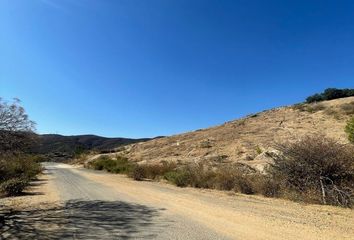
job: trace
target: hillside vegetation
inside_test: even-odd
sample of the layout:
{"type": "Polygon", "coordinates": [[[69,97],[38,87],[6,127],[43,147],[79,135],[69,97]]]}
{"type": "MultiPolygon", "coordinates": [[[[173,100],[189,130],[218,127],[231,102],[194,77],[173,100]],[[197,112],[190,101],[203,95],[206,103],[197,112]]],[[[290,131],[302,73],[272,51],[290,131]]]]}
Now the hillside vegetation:
{"type": "Polygon", "coordinates": [[[0,197],[20,194],[41,171],[41,167],[39,163],[39,156],[28,153],[29,149],[36,143],[36,136],[34,133],[35,123],[29,119],[24,109],[20,104],[20,100],[16,99],[11,103],[4,101],[0,98],[0,197]]]}
{"type": "Polygon", "coordinates": [[[354,146],[349,142],[354,112],[354,97],[350,97],[317,103],[305,103],[292,106],[278,108],[251,115],[241,119],[229,122],[219,126],[164,138],[151,140],[143,143],[132,144],[119,149],[115,154],[96,155],[88,160],[87,166],[99,170],[105,170],[116,173],[124,173],[136,180],[151,179],[164,179],[178,186],[190,186],[200,188],[210,188],[224,190],[231,190],[247,194],[260,194],[270,197],[280,197],[300,201],[345,206],[351,206],[354,202],[354,146]]]}
{"type": "Polygon", "coordinates": [[[348,143],[347,135],[344,130],[347,122],[354,113],[354,97],[348,97],[319,103],[303,104],[277,108],[255,114],[236,120],[228,122],[218,126],[163,138],[155,139],[146,142],[133,144],[120,148],[118,153],[126,157],[135,162],[146,163],[159,163],[167,161],[172,161],[181,164],[202,162],[213,166],[228,165],[231,163],[243,163],[261,171],[267,163],[271,160],[271,156],[276,154],[276,144],[296,140],[304,136],[321,134],[339,141],[341,143],[348,143]]]}

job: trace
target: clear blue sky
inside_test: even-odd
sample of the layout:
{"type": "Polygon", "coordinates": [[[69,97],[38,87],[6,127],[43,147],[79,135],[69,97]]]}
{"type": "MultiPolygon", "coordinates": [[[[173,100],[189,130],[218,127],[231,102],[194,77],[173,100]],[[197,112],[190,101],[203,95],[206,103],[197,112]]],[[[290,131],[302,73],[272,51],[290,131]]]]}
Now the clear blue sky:
{"type": "Polygon", "coordinates": [[[315,1],[307,0],[303,1],[199,0],[0,0],[0,96],[7,98],[17,97],[21,99],[31,118],[36,121],[39,133],[81,134],[90,133],[106,136],[145,137],[173,134],[216,125],[251,113],[278,106],[300,102],[307,96],[328,87],[354,87],[354,1],[315,1]]]}

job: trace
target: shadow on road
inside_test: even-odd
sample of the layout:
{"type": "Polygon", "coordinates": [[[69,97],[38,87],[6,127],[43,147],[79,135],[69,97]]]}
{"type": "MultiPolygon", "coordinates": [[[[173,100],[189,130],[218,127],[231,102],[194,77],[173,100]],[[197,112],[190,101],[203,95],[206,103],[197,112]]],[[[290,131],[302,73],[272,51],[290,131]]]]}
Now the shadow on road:
{"type": "Polygon", "coordinates": [[[142,205],[132,204],[119,201],[95,201],[73,200],[67,202],[62,206],[55,207],[43,210],[33,210],[14,212],[5,216],[5,225],[0,229],[1,233],[0,239],[72,239],[129,239],[133,238],[150,239],[155,238],[157,233],[165,227],[167,223],[160,220],[158,216],[163,209],[152,208],[142,205]]]}

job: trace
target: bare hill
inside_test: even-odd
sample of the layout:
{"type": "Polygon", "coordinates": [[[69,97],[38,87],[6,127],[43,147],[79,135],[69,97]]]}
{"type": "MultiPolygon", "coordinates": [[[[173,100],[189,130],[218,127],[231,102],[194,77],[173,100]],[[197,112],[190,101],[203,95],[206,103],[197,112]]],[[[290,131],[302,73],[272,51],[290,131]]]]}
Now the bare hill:
{"type": "Polygon", "coordinates": [[[275,151],[274,146],[276,143],[294,140],[306,134],[323,134],[336,139],[342,142],[346,142],[347,140],[344,130],[345,125],[350,116],[354,113],[354,97],[348,97],[324,102],[308,104],[301,104],[273,109],[222,124],[218,126],[163,138],[156,139],[146,142],[132,144],[127,146],[120,153],[137,162],[148,162],[175,161],[181,163],[204,161],[212,165],[227,164],[237,162],[245,163],[261,170],[266,163],[270,160],[269,156],[275,151]]]}

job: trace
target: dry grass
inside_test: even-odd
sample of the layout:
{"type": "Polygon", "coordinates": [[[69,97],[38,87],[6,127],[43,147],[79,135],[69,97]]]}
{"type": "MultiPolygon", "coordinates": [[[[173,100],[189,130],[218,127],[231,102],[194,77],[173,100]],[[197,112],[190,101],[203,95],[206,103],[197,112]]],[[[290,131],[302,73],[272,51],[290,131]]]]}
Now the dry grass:
{"type": "Polygon", "coordinates": [[[343,112],[347,115],[353,115],[354,113],[354,101],[351,102],[347,103],[346,103],[342,105],[340,106],[342,107],[340,107],[343,112]]]}
{"type": "Polygon", "coordinates": [[[354,97],[323,102],[315,108],[316,110],[324,108],[326,109],[312,113],[306,111],[302,111],[289,107],[279,108],[259,113],[257,117],[251,118],[244,118],[237,120],[228,122],[219,126],[197,131],[152,140],[147,142],[134,144],[126,146],[122,153],[128,158],[135,162],[152,164],[160,163],[161,161],[186,163],[200,162],[213,165],[240,162],[247,164],[253,167],[262,168],[266,165],[266,161],[258,161],[255,157],[257,146],[262,146],[262,149],[267,149],[273,147],[274,142],[294,141],[299,137],[309,134],[314,134],[321,132],[329,137],[337,139],[343,142],[347,142],[347,136],[343,130],[346,124],[348,117],[341,109],[341,105],[353,102],[354,97]],[[333,117],[328,117],[326,110],[331,109],[339,114],[333,117]],[[215,161],[212,156],[228,156],[220,162],[215,161]]]}

